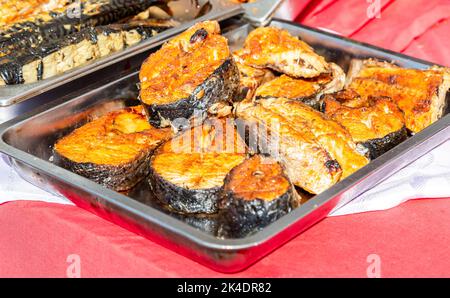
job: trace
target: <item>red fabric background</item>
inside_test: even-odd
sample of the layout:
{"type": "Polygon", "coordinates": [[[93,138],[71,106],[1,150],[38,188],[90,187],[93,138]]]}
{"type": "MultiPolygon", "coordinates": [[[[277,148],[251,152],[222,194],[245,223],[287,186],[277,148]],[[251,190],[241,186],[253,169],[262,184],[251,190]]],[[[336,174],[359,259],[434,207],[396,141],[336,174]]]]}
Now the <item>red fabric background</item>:
{"type": "MultiPolygon", "coordinates": [[[[400,276],[450,276],[450,262],[448,244],[450,240],[450,199],[445,199],[411,201],[388,211],[374,212],[326,219],[241,273],[226,276],[235,277],[357,276],[365,278],[368,265],[367,258],[370,254],[377,254],[381,260],[381,275],[385,277],[400,276]]],[[[33,202],[11,202],[0,206],[0,276],[47,276],[64,277],[68,266],[67,257],[73,254],[80,255],[82,276],[208,277],[223,276],[154,243],[101,219],[77,207],[33,202]]],[[[445,65],[450,65],[450,57],[447,53],[450,45],[449,0],[413,0],[381,1],[382,10],[380,19],[368,19],[366,13],[369,2],[361,0],[315,0],[310,2],[299,16],[298,21],[308,25],[328,29],[350,37],[445,65]]],[[[305,1],[299,1],[298,5],[305,6],[305,1]]],[[[290,5],[295,6],[296,1],[290,1],[290,5]]]]}

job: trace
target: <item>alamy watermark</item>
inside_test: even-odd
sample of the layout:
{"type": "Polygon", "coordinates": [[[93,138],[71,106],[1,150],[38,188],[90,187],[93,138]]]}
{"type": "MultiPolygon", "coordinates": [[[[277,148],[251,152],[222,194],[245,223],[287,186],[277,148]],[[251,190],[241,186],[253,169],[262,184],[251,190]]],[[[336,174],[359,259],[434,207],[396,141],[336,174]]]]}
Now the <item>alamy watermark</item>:
{"type": "Polygon", "coordinates": [[[370,19],[376,18],[379,19],[381,18],[381,0],[366,0],[369,4],[369,5],[366,11],[367,17],[370,19]]]}
{"type": "Polygon", "coordinates": [[[203,154],[210,153],[246,153],[253,152],[271,156],[274,160],[280,157],[280,140],[280,131],[281,125],[277,119],[271,119],[267,122],[257,121],[248,121],[240,119],[225,118],[227,119],[210,118],[203,121],[199,118],[192,119],[178,118],[172,121],[172,125],[176,128],[182,127],[183,132],[170,141],[170,148],[173,153],[199,153],[203,154]]]}
{"type": "Polygon", "coordinates": [[[366,270],[366,273],[367,277],[372,278],[381,278],[381,259],[379,255],[377,254],[371,254],[367,256],[366,260],[369,265],[368,266],[366,270]]]}
{"type": "Polygon", "coordinates": [[[69,264],[66,270],[66,276],[69,278],[80,278],[81,276],[81,259],[79,255],[77,254],[71,254],[67,256],[66,261],[69,264]]]}

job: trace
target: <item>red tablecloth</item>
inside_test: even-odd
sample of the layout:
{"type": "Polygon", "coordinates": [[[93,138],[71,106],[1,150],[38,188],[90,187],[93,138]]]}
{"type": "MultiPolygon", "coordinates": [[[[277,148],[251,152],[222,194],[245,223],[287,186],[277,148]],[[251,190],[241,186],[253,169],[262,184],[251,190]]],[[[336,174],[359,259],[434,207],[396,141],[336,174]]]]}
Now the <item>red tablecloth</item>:
{"type": "MultiPolygon", "coordinates": [[[[367,256],[374,254],[380,256],[381,276],[450,276],[450,262],[448,244],[450,240],[450,199],[445,199],[411,201],[388,211],[374,212],[326,219],[291,241],[242,273],[225,276],[256,277],[337,276],[365,276],[368,267],[367,256]]],[[[81,263],[81,276],[211,277],[224,275],[212,271],[188,259],[97,217],[77,207],[34,202],[11,202],[0,206],[0,276],[66,276],[69,255],[79,255],[81,263]]],[[[368,6],[377,2],[360,0],[323,0],[307,5],[297,21],[313,26],[329,29],[350,37],[446,65],[450,65],[450,57],[447,53],[450,45],[450,0],[413,0],[381,1],[381,19],[371,19],[367,17],[368,6]]],[[[295,1],[290,1],[290,5],[295,6],[295,1]]]]}

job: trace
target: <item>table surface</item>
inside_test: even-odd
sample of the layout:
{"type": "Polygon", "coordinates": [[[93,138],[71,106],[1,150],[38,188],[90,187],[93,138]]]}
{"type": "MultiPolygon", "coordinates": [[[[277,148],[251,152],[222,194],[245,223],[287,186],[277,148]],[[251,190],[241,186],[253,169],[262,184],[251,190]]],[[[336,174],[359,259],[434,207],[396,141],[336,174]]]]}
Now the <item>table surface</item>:
{"type": "MultiPolygon", "coordinates": [[[[450,276],[450,261],[448,257],[450,236],[450,198],[414,200],[389,210],[329,218],[325,219],[246,270],[236,274],[226,275],[215,272],[152,242],[121,228],[77,207],[37,202],[20,201],[7,203],[0,206],[0,276],[46,276],[65,277],[73,256],[79,257],[81,273],[83,277],[107,276],[188,277],[297,277],[350,276],[365,277],[373,262],[373,257],[379,259],[381,277],[424,276],[450,276]]],[[[283,9],[290,13],[299,11],[297,21],[307,25],[326,29],[362,41],[445,65],[450,65],[450,57],[447,53],[450,46],[450,0],[403,0],[391,1],[385,0],[368,2],[359,0],[314,0],[310,1],[288,1],[283,9]],[[380,18],[376,18],[378,3],[381,8],[380,18]]]]}

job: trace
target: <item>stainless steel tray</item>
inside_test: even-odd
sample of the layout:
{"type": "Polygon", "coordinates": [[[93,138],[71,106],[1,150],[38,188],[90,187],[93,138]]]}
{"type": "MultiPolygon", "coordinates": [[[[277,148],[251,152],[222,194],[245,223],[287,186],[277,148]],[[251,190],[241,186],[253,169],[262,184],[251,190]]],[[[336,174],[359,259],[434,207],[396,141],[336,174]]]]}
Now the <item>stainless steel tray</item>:
{"type": "MultiPolygon", "coordinates": [[[[264,12],[273,10],[281,1],[265,0],[262,1],[266,8],[265,10],[255,10],[253,4],[240,5],[236,2],[228,0],[199,0],[200,5],[210,3],[210,10],[198,18],[186,17],[186,9],[192,10],[191,0],[184,0],[182,1],[174,1],[170,3],[175,19],[179,20],[181,24],[177,27],[166,30],[155,36],[138,44],[100,59],[94,60],[84,65],[64,73],[35,83],[4,86],[0,86],[0,123],[4,122],[36,107],[44,104],[64,94],[64,90],[58,91],[54,89],[87,75],[146,51],[151,48],[162,43],[169,38],[183,31],[193,25],[194,23],[209,19],[223,20],[244,12],[248,13],[249,18],[256,22],[266,16],[264,12]],[[50,90],[56,91],[49,94],[50,90]]],[[[86,81],[93,80],[92,77],[86,81]]]]}
{"type": "MultiPolygon", "coordinates": [[[[333,208],[344,205],[450,137],[450,116],[447,110],[443,118],[373,161],[368,165],[324,192],[315,196],[295,210],[253,235],[242,239],[221,239],[214,237],[211,233],[215,223],[213,218],[192,218],[173,214],[157,204],[144,182],[128,194],[121,194],[105,188],[87,179],[56,166],[49,161],[55,140],[93,117],[129,104],[133,104],[137,91],[135,84],[138,80],[136,70],[125,75],[118,72],[115,78],[97,82],[57,100],[53,107],[45,106],[0,126],[0,151],[8,155],[11,163],[21,176],[32,183],[50,192],[67,197],[79,206],[146,237],[218,271],[231,272],[242,270],[295,236],[327,216],[333,208]]],[[[273,20],[270,25],[284,28],[297,35],[313,46],[330,61],[334,61],[347,69],[350,59],[373,57],[393,61],[402,66],[422,69],[428,67],[430,63],[353,41],[334,35],[280,20],[273,20]]],[[[233,28],[226,33],[233,48],[240,45],[252,27],[240,19],[226,21],[233,28]]],[[[447,105],[450,101],[450,96],[447,96],[447,105]]]]}

